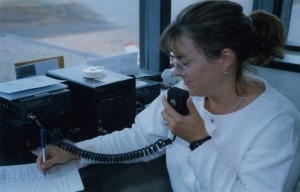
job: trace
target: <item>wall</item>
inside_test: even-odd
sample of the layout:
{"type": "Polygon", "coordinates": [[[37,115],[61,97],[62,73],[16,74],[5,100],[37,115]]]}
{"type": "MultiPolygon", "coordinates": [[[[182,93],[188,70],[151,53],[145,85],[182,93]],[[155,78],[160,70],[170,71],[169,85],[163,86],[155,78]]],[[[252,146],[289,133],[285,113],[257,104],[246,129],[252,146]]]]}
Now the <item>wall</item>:
{"type": "Polygon", "coordinates": [[[255,67],[257,70],[257,75],[261,76],[267,80],[272,86],[289,99],[295,104],[299,112],[300,110],[300,85],[299,87],[300,79],[300,73],[287,71],[283,70],[269,68],[263,67],[255,67]]]}

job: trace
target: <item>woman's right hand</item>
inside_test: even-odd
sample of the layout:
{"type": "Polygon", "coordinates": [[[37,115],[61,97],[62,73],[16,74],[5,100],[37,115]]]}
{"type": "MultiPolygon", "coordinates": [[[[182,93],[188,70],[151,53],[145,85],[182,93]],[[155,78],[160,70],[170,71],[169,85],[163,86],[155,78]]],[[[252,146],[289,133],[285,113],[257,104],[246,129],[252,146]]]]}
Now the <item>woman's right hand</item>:
{"type": "Polygon", "coordinates": [[[77,156],[72,154],[57,147],[53,146],[46,146],[45,150],[46,160],[47,161],[43,162],[42,155],[40,154],[37,159],[36,161],[38,169],[42,172],[47,172],[52,167],[57,164],[61,164],[66,163],[72,160],[78,159],[78,157],[77,156]]]}

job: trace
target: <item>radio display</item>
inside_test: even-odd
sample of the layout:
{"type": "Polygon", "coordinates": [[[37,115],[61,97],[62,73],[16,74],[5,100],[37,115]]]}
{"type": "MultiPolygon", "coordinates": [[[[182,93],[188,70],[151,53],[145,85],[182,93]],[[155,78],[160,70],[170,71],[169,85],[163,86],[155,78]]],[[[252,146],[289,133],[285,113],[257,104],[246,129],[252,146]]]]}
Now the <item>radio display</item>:
{"type": "Polygon", "coordinates": [[[25,102],[25,106],[28,108],[38,107],[39,106],[44,105],[48,103],[49,103],[49,98],[38,98],[40,99],[30,100],[29,100],[25,102]]]}

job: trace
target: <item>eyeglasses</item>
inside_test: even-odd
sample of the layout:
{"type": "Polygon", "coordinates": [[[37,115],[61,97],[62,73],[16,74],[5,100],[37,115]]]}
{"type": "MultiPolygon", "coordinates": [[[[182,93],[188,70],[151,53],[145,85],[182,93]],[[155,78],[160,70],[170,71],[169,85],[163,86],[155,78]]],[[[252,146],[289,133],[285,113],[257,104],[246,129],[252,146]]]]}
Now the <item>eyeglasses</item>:
{"type": "Polygon", "coordinates": [[[180,71],[182,76],[185,76],[186,75],[186,71],[189,65],[184,65],[184,66],[180,64],[177,62],[175,57],[173,56],[171,56],[170,59],[171,64],[179,71],[180,71]]]}
{"type": "MultiPolygon", "coordinates": [[[[176,57],[171,53],[170,60],[171,65],[173,65],[177,70],[181,72],[181,76],[185,76],[186,74],[186,70],[191,66],[190,63],[189,63],[185,65],[180,64],[176,61],[176,57]]],[[[209,54],[202,58],[207,58],[213,55],[215,53],[213,52],[212,52],[209,54]]]]}

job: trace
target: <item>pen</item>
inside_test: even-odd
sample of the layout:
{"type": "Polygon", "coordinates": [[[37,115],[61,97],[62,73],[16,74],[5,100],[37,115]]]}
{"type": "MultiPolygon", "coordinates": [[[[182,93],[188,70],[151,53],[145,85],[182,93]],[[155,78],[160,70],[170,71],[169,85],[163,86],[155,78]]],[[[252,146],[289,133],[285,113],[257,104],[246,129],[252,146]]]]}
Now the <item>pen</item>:
{"type": "MultiPolygon", "coordinates": [[[[42,152],[42,156],[43,164],[46,160],[45,151],[45,130],[42,128],[41,127],[40,134],[41,142],[42,152]]],[[[44,172],[45,177],[46,176],[46,172],[44,172]]]]}

